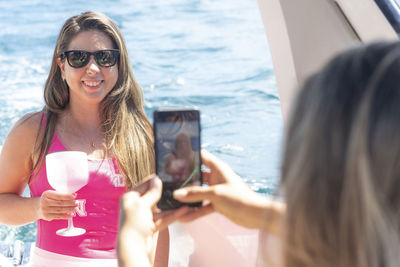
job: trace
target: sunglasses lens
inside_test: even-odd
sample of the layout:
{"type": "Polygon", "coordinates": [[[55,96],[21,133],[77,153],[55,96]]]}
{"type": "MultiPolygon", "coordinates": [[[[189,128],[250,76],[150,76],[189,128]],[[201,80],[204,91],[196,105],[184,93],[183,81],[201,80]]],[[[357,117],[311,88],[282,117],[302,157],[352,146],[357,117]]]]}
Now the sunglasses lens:
{"type": "Polygon", "coordinates": [[[83,51],[73,51],[69,53],[68,52],[67,58],[68,56],[68,60],[71,66],[78,68],[83,66],[86,65],[89,58],[89,55],[83,51]]]}
{"type": "Polygon", "coordinates": [[[84,51],[71,51],[66,54],[68,62],[72,67],[79,68],[87,64],[89,57],[89,55],[84,51]]]}
{"type": "Polygon", "coordinates": [[[105,67],[110,67],[116,64],[118,57],[118,53],[117,51],[109,50],[104,50],[100,51],[97,51],[95,54],[96,61],[100,66],[105,67]]]}

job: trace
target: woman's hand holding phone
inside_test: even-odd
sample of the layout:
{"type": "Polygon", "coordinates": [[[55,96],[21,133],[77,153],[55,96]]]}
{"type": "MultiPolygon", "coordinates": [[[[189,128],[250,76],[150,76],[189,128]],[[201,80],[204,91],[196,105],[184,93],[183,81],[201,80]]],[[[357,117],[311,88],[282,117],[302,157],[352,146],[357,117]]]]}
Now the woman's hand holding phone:
{"type": "Polygon", "coordinates": [[[177,220],[181,216],[188,211],[188,207],[184,206],[175,210],[163,211],[161,212],[157,207],[157,203],[160,199],[162,190],[162,181],[155,175],[145,182],[134,188],[132,191],[125,193],[121,199],[121,205],[120,226],[122,227],[129,226],[142,235],[147,236],[161,230],[165,229],[170,224],[177,220]]]}
{"type": "Polygon", "coordinates": [[[209,203],[199,208],[193,208],[179,219],[182,222],[189,222],[215,211],[219,212],[235,223],[244,227],[264,230],[271,233],[280,234],[280,226],[285,210],[285,204],[268,199],[251,190],[233,170],[224,162],[220,160],[207,151],[201,150],[202,162],[210,171],[203,171],[203,181],[210,186],[192,186],[177,190],[173,194],[174,198],[182,202],[188,202],[209,201],[209,203]]]}
{"type": "Polygon", "coordinates": [[[149,179],[129,192],[125,193],[121,199],[120,224],[118,236],[118,252],[119,266],[152,266],[153,254],[156,245],[154,241],[156,233],[164,229],[188,211],[188,207],[183,205],[180,209],[161,212],[157,207],[157,203],[161,197],[162,187],[162,182],[158,177],[154,176],[149,179]]]}

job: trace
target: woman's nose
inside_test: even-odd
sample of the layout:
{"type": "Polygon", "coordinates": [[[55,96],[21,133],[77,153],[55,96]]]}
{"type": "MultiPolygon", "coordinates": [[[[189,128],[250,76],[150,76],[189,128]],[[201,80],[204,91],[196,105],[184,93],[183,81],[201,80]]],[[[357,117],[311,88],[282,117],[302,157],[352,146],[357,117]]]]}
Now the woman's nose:
{"type": "Polygon", "coordinates": [[[100,71],[100,67],[98,66],[96,60],[95,62],[94,56],[90,56],[90,60],[87,67],[86,72],[90,75],[92,75],[98,73],[100,71]]]}

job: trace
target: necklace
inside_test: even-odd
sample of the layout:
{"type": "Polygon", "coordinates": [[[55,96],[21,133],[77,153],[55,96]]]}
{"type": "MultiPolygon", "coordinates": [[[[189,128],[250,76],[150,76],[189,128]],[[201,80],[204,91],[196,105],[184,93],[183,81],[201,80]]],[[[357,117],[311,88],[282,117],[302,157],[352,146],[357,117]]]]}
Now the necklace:
{"type": "Polygon", "coordinates": [[[93,149],[99,148],[103,146],[104,138],[101,139],[103,140],[97,140],[97,143],[95,140],[97,139],[91,139],[90,137],[89,141],[90,147],[93,149]]]}
{"type": "Polygon", "coordinates": [[[96,131],[87,131],[83,129],[85,127],[81,127],[73,117],[68,114],[67,113],[65,120],[66,126],[64,123],[64,127],[62,127],[63,131],[66,129],[73,129],[75,130],[69,132],[78,138],[75,140],[82,144],[89,143],[90,150],[91,149],[95,150],[100,147],[101,147],[104,141],[103,137],[102,136],[100,137],[99,133],[100,129],[98,127],[96,131]],[[95,142],[98,141],[97,143],[95,142]]]}

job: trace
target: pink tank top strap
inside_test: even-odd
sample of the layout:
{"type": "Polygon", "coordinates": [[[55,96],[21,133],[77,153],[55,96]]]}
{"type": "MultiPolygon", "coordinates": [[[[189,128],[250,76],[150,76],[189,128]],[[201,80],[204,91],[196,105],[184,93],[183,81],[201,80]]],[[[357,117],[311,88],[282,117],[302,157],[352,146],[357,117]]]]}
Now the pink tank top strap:
{"type": "MultiPolygon", "coordinates": [[[[58,151],[63,151],[67,150],[58,137],[56,131],[55,131],[53,135],[52,141],[51,141],[49,150],[48,150],[47,154],[50,153],[58,151]]],[[[41,122],[41,127],[43,132],[44,132],[47,124],[47,116],[45,112],[41,111],[40,113],[42,117],[41,122]]],[[[33,177],[37,177],[36,176],[41,170],[37,168],[40,168],[41,163],[39,161],[39,164],[36,169],[37,170],[34,170],[31,176],[28,181],[28,184],[31,184],[32,180],[33,177]]],[[[44,155],[41,156],[41,162],[43,159],[44,155]]]]}

